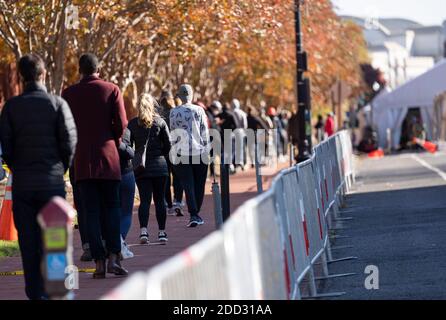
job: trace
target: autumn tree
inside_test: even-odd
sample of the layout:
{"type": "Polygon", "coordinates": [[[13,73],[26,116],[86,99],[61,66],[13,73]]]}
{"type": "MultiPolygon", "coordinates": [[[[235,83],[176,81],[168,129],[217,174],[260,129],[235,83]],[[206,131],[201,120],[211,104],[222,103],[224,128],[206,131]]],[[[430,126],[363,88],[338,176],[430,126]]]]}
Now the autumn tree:
{"type": "MultiPolygon", "coordinates": [[[[101,76],[119,85],[126,97],[129,105],[134,105],[142,92],[150,92],[156,95],[164,88],[174,90],[183,82],[191,83],[197,91],[197,98],[208,103],[216,98],[227,102],[234,97],[239,98],[243,103],[258,106],[262,100],[270,104],[290,107],[295,100],[295,63],[294,0],[159,0],[155,1],[137,0],[69,0],[0,1],[0,39],[4,45],[2,49],[16,59],[26,52],[36,52],[44,58],[48,67],[47,85],[51,91],[58,93],[65,86],[78,80],[77,59],[84,52],[94,52],[102,61],[101,76]],[[78,25],[74,29],[66,27],[66,7],[75,5],[79,13],[78,25]]],[[[361,79],[360,64],[368,61],[361,30],[353,24],[344,22],[335,14],[330,0],[305,1],[303,20],[305,47],[309,54],[309,75],[312,80],[314,108],[323,108],[327,103],[331,86],[338,80],[346,82],[358,93],[361,89],[361,79]]]]}

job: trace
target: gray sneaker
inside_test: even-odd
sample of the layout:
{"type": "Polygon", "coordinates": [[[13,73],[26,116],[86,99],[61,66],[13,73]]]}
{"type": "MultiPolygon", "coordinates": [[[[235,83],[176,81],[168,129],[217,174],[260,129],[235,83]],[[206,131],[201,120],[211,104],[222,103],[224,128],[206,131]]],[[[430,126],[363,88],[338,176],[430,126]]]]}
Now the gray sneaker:
{"type": "Polygon", "coordinates": [[[204,221],[200,216],[196,215],[192,215],[194,216],[191,216],[190,220],[187,226],[191,228],[196,227],[199,225],[203,225],[204,223],[204,221]]]}
{"type": "Polygon", "coordinates": [[[149,237],[148,233],[141,233],[139,238],[140,244],[148,244],[149,242],[149,237]]]}
{"type": "Polygon", "coordinates": [[[167,208],[167,215],[170,216],[174,216],[176,215],[176,211],[174,207],[170,207],[172,208],[167,208]]]}

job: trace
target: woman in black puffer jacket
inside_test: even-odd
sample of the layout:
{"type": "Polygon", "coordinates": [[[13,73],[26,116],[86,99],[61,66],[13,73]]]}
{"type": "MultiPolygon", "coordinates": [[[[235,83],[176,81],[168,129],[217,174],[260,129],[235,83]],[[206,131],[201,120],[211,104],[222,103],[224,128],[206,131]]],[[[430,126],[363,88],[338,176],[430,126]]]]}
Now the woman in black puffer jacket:
{"type": "Polygon", "coordinates": [[[165,121],[157,114],[156,110],[157,102],[150,94],[143,94],[140,98],[138,105],[138,117],[131,120],[128,126],[131,133],[131,141],[135,148],[135,153],[142,152],[147,144],[145,170],[135,176],[140,198],[140,205],[138,213],[141,231],[140,234],[140,244],[146,244],[150,241],[147,229],[148,223],[150,205],[153,193],[157,220],[159,229],[158,240],[165,243],[168,239],[165,231],[166,219],[166,207],[164,199],[165,193],[165,188],[168,176],[168,168],[169,154],[171,146],[169,130],[165,121]]]}

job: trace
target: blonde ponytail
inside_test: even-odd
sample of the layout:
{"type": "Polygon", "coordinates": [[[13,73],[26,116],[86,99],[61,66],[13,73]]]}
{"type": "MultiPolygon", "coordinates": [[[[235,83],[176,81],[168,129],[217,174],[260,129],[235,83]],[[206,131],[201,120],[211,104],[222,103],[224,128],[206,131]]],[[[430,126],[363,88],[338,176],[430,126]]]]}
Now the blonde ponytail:
{"type": "Polygon", "coordinates": [[[140,96],[138,106],[137,108],[138,112],[138,123],[142,126],[149,128],[153,125],[154,119],[157,114],[156,107],[157,103],[155,99],[154,99],[152,95],[145,93],[140,96]]]}

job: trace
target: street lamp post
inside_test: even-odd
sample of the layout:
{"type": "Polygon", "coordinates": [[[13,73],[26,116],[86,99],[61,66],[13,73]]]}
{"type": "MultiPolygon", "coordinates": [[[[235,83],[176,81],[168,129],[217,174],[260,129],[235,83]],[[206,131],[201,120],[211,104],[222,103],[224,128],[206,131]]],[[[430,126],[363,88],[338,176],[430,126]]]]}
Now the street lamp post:
{"type": "Polygon", "coordinates": [[[311,157],[312,149],[312,136],[311,113],[311,103],[310,84],[310,80],[305,76],[305,72],[308,70],[307,65],[307,54],[303,48],[303,37],[301,27],[301,16],[300,9],[302,0],[295,0],[295,20],[296,42],[297,78],[297,95],[298,115],[297,113],[299,134],[298,149],[299,150],[297,162],[303,162],[311,157]]]}

